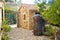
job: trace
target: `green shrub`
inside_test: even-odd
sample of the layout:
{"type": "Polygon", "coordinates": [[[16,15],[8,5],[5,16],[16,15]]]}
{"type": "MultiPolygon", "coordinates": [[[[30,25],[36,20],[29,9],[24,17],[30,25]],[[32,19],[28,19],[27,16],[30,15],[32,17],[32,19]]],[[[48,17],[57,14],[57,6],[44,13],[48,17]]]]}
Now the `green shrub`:
{"type": "Polygon", "coordinates": [[[2,29],[6,32],[9,32],[11,29],[12,28],[8,25],[2,25],[2,29]]]}
{"type": "Polygon", "coordinates": [[[8,24],[7,20],[4,20],[2,26],[3,31],[5,32],[9,32],[11,29],[11,28],[8,24]]]}
{"type": "Polygon", "coordinates": [[[46,27],[46,32],[44,34],[45,36],[49,36],[51,40],[55,40],[55,38],[56,32],[60,29],[58,27],[50,25],[46,25],[45,29],[46,27]]]}
{"type": "Polygon", "coordinates": [[[4,36],[4,40],[9,40],[9,38],[8,34],[5,34],[4,36]]]}
{"type": "Polygon", "coordinates": [[[6,13],[6,17],[8,20],[8,24],[16,24],[16,14],[14,13],[6,13]]]}
{"type": "Polygon", "coordinates": [[[8,21],[6,20],[4,20],[2,24],[2,28],[1,26],[2,30],[3,34],[2,33],[3,37],[2,35],[2,40],[8,40],[9,38],[8,33],[11,29],[12,28],[8,25],[8,21]]]}
{"type": "Polygon", "coordinates": [[[59,29],[58,27],[50,25],[48,25],[47,24],[46,29],[45,35],[54,36],[55,36],[56,31],[59,29]]]}
{"type": "Polygon", "coordinates": [[[44,3],[38,4],[37,3],[38,7],[38,11],[41,13],[45,20],[47,20],[47,22],[49,22],[51,24],[58,26],[60,26],[60,0],[55,0],[55,2],[53,4],[49,5],[44,3]],[[47,6],[44,6],[45,5],[47,6]]]}
{"type": "Polygon", "coordinates": [[[48,32],[45,32],[44,35],[46,36],[50,36],[52,34],[48,32]]]}

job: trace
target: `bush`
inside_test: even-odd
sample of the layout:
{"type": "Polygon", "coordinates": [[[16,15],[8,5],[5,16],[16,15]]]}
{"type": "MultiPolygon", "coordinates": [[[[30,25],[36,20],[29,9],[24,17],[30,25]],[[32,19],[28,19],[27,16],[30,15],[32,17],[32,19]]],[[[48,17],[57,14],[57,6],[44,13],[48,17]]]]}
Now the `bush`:
{"type": "Polygon", "coordinates": [[[11,29],[12,28],[8,25],[2,25],[2,29],[6,32],[9,32],[11,29]]]}
{"type": "Polygon", "coordinates": [[[8,40],[9,38],[8,33],[11,29],[12,28],[8,25],[8,21],[6,20],[4,20],[1,28],[2,28],[2,34],[3,32],[2,36],[2,40],[8,40]]]}
{"type": "Polygon", "coordinates": [[[8,20],[8,24],[16,24],[16,14],[14,13],[6,13],[6,17],[8,20]]]}
{"type": "Polygon", "coordinates": [[[8,34],[5,34],[4,36],[4,40],[9,40],[9,38],[8,34]]]}
{"type": "Polygon", "coordinates": [[[50,25],[46,25],[46,32],[43,34],[50,36],[55,36],[56,31],[59,29],[58,27],[50,25]]]}
{"type": "Polygon", "coordinates": [[[46,32],[44,34],[45,36],[49,36],[51,39],[51,40],[55,40],[55,38],[56,32],[60,29],[58,27],[50,25],[46,25],[45,29],[46,27],[46,32]]]}
{"type": "Polygon", "coordinates": [[[55,2],[53,4],[49,5],[44,3],[38,4],[38,9],[39,11],[45,19],[46,20],[51,24],[58,26],[60,26],[60,0],[55,0],[55,2]]]}
{"type": "Polygon", "coordinates": [[[3,23],[2,28],[4,32],[8,32],[12,29],[11,28],[8,24],[7,20],[4,20],[3,23]]]}

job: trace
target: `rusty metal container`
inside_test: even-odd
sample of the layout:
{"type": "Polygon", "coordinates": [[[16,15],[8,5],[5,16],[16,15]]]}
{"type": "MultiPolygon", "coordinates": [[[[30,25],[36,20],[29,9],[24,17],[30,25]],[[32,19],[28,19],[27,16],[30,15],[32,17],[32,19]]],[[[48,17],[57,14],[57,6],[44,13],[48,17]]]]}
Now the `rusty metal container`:
{"type": "Polygon", "coordinates": [[[34,27],[33,31],[34,35],[42,35],[44,32],[45,25],[44,27],[45,24],[45,21],[44,20],[38,11],[33,17],[34,23],[34,27]]]}

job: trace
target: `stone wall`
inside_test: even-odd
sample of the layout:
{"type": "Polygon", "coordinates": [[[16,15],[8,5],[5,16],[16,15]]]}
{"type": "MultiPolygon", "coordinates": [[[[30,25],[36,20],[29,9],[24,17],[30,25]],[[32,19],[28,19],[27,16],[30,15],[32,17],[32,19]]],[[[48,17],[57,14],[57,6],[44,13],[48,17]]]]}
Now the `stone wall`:
{"type": "Polygon", "coordinates": [[[28,28],[29,22],[28,23],[29,19],[29,16],[28,18],[29,14],[29,10],[24,7],[23,6],[20,10],[19,17],[19,24],[21,27],[29,29],[28,28]]]}
{"type": "Polygon", "coordinates": [[[29,16],[29,29],[33,29],[34,28],[34,24],[33,17],[35,13],[34,11],[30,11],[29,16]]]}
{"type": "Polygon", "coordinates": [[[34,10],[30,10],[29,8],[22,6],[20,10],[18,11],[21,12],[17,15],[19,15],[18,19],[19,17],[19,21],[18,21],[20,26],[23,28],[29,29],[33,29],[34,28],[33,15],[34,15],[36,11],[34,10]]]}

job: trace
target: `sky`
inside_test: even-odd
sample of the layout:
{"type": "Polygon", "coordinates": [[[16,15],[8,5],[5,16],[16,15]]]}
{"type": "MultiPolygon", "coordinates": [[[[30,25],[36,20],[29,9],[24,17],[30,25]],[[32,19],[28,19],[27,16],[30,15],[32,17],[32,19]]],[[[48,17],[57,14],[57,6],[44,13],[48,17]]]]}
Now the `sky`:
{"type": "Polygon", "coordinates": [[[34,0],[22,0],[22,3],[29,4],[34,4],[34,0]]]}
{"type": "MultiPolygon", "coordinates": [[[[35,0],[22,0],[22,3],[29,4],[34,4],[35,0]]],[[[42,2],[44,0],[38,0],[42,2]]],[[[49,0],[46,1],[48,2],[49,0]]]]}
{"type": "MultiPolygon", "coordinates": [[[[22,3],[27,4],[34,4],[35,0],[21,0],[22,3]]],[[[44,0],[38,0],[42,2],[44,0]]],[[[46,1],[48,2],[49,0],[46,1]]],[[[20,0],[16,0],[18,1],[20,0]]]]}

